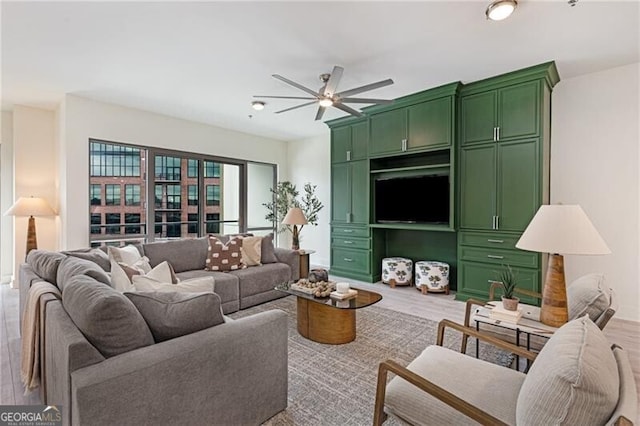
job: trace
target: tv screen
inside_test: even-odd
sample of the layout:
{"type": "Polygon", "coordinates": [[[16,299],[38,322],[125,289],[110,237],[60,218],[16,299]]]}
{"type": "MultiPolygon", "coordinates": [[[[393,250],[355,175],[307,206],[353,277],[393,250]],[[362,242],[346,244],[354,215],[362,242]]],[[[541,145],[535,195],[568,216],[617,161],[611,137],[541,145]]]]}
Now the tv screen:
{"type": "Polygon", "coordinates": [[[374,192],[375,202],[375,222],[380,223],[405,223],[428,224],[449,224],[449,175],[425,175],[418,176],[391,178],[382,178],[375,180],[374,192]]]}

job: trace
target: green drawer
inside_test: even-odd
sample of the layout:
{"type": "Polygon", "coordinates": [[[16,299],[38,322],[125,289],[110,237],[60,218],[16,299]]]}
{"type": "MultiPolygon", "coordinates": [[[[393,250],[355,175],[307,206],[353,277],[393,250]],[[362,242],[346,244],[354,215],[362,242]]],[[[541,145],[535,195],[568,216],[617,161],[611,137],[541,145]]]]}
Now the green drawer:
{"type": "Polygon", "coordinates": [[[360,250],[337,247],[332,247],[331,252],[331,269],[340,269],[354,272],[369,273],[370,269],[370,254],[369,250],[360,250]]]}
{"type": "MultiPolygon", "coordinates": [[[[491,283],[496,280],[496,271],[498,270],[494,265],[463,261],[458,263],[458,290],[466,296],[479,298],[483,300],[487,300],[491,283]]],[[[523,289],[540,292],[540,275],[537,269],[513,268],[515,274],[517,275],[518,281],[517,287],[523,289]]],[[[528,304],[539,305],[540,301],[534,298],[519,296],[522,302],[528,304]]],[[[500,293],[495,293],[498,298],[500,293]]]]}
{"type": "Polygon", "coordinates": [[[356,237],[360,237],[369,238],[369,228],[365,227],[341,227],[334,226],[332,229],[332,237],[341,236],[356,237]]]}
{"type": "Polygon", "coordinates": [[[515,245],[521,236],[517,235],[510,235],[486,233],[461,232],[459,236],[459,241],[460,245],[464,245],[484,247],[508,249],[515,249],[515,245]]]}
{"type": "Polygon", "coordinates": [[[335,236],[331,238],[331,245],[336,247],[340,247],[358,249],[364,249],[368,250],[370,247],[370,238],[354,238],[350,236],[335,236]]]}
{"type": "Polygon", "coordinates": [[[459,256],[460,260],[481,262],[502,265],[507,265],[534,268],[538,268],[539,253],[516,250],[507,250],[496,248],[486,248],[459,246],[459,256]]]}

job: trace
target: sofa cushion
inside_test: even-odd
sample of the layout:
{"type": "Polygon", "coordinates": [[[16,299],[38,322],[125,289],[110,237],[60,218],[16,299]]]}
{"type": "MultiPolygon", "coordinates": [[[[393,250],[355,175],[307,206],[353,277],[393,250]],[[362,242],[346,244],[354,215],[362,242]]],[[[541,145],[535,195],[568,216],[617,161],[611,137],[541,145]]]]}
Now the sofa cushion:
{"type": "Polygon", "coordinates": [[[209,236],[209,244],[206,262],[205,270],[222,272],[229,271],[238,270],[246,267],[242,261],[241,249],[242,245],[242,237],[230,237],[227,243],[223,243],[220,239],[214,236],[209,236]]]}
{"type": "Polygon", "coordinates": [[[259,269],[251,268],[229,272],[239,278],[239,284],[240,298],[242,299],[249,296],[274,290],[275,285],[287,282],[291,280],[291,270],[286,264],[280,263],[262,265],[259,269]]]}
{"type": "Polygon", "coordinates": [[[278,260],[275,254],[275,249],[273,240],[274,238],[274,233],[270,233],[263,237],[261,248],[261,263],[265,264],[270,263],[277,263],[278,260]]]}
{"type": "Polygon", "coordinates": [[[156,343],[195,332],[224,323],[220,297],[212,292],[194,293],[164,292],[138,292],[134,293],[125,293],[126,297],[132,301],[148,325],[156,343]]]}
{"type": "Polygon", "coordinates": [[[118,291],[87,276],[79,275],[73,277],[66,283],[62,292],[63,306],[75,324],[91,344],[106,357],[112,357],[135,349],[153,344],[154,340],[150,330],[142,316],[130,300],[118,291]]]}
{"type": "Polygon", "coordinates": [[[242,261],[245,265],[250,266],[257,266],[261,265],[261,249],[263,237],[257,236],[253,236],[249,237],[244,237],[242,240],[242,246],[241,250],[242,256],[242,261]]]}
{"type": "Polygon", "coordinates": [[[516,414],[518,425],[564,424],[571,425],[605,424],[616,407],[619,391],[619,376],[617,364],[609,343],[599,328],[586,315],[567,323],[557,330],[540,352],[526,377],[518,398],[516,414]]]}
{"type": "Polygon", "coordinates": [[[207,277],[193,278],[188,280],[184,280],[179,283],[175,284],[148,276],[134,276],[132,280],[133,289],[138,292],[166,291],[173,292],[214,292],[214,277],[207,277]]]}
{"type": "Polygon", "coordinates": [[[164,261],[168,261],[174,269],[176,273],[192,270],[204,269],[207,255],[208,241],[206,237],[201,238],[185,239],[150,243],[144,245],[144,253],[149,259],[151,266],[155,266],[164,261]]]}
{"type": "Polygon", "coordinates": [[[61,262],[57,272],[57,277],[58,287],[63,290],[67,283],[75,276],[80,275],[84,275],[109,286],[111,285],[111,280],[108,274],[99,266],[94,262],[76,257],[68,256],[61,262]]]}
{"type": "Polygon", "coordinates": [[[29,251],[26,261],[32,268],[37,275],[43,279],[57,286],[57,274],[60,263],[67,257],[61,253],[42,250],[36,250],[38,249],[29,251]]]}
{"type": "Polygon", "coordinates": [[[106,272],[110,272],[111,267],[109,258],[106,252],[98,248],[92,248],[90,249],[82,249],[67,251],[63,251],[62,253],[68,256],[77,257],[82,259],[91,261],[95,263],[99,266],[106,272]]]}
{"type": "MultiPolygon", "coordinates": [[[[239,306],[239,281],[238,277],[230,273],[216,272],[201,270],[194,270],[192,271],[187,271],[177,274],[181,281],[202,277],[213,277],[215,282],[214,292],[219,295],[222,301],[223,307],[234,305],[236,311],[239,306]]],[[[226,312],[230,312],[228,309],[226,312]]]]}
{"type": "Polygon", "coordinates": [[[583,276],[573,281],[567,288],[567,296],[569,312],[569,318],[573,319],[581,317],[586,314],[589,316],[592,321],[596,321],[605,310],[609,307],[610,299],[605,283],[604,276],[600,274],[591,273],[583,276]]]}

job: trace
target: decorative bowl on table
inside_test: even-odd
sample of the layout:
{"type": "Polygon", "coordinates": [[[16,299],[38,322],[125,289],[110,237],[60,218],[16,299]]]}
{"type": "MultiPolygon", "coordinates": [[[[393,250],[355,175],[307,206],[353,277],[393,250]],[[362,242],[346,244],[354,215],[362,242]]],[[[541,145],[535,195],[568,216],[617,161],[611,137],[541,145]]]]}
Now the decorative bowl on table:
{"type": "Polygon", "coordinates": [[[297,283],[291,284],[290,288],[294,290],[302,292],[307,294],[311,294],[315,297],[328,297],[336,288],[336,283],[332,281],[325,281],[311,282],[306,279],[300,279],[297,283]]]}

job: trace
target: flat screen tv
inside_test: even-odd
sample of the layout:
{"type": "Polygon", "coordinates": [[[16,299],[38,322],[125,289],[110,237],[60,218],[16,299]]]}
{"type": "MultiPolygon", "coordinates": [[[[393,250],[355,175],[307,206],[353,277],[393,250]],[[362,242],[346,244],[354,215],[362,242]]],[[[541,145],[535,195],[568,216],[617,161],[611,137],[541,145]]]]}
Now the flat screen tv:
{"type": "Polygon", "coordinates": [[[423,175],[418,176],[387,178],[380,178],[375,180],[374,190],[375,208],[374,215],[376,223],[404,223],[427,224],[449,224],[450,204],[449,200],[450,190],[449,175],[423,175]]]}

